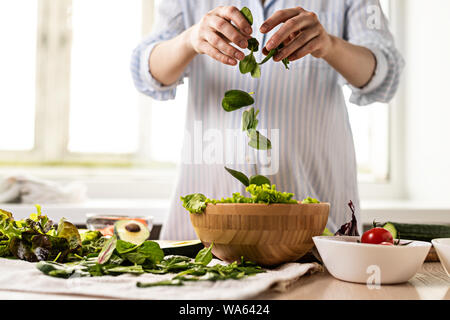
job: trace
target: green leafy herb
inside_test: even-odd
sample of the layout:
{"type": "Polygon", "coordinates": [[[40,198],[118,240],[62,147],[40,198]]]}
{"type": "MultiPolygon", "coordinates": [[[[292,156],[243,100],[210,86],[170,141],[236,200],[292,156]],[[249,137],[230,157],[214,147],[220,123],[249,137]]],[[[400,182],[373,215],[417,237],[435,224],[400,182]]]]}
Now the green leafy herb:
{"type": "Polygon", "coordinates": [[[225,167],[225,170],[230,173],[233,177],[240,181],[244,186],[248,187],[250,184],[249,178],[243,173],[229,168],[225,167]]]}
{"type": "Polygon", "coordinates": [[[62,218],[58,224],[58,228],[56,233],[57,237],[65,238],[69,243],[70,250],[74,250],[81,247],[82,244],[81,237],[76,226],[62,218]]]}
{"type": "Polygon", "coordinates": [[[251,76],[254,78],[260,78],[261,76],[261,69],[259,65],[257,63],[254,68],[251,72],[251,76]]]}
{"type": "Polygon", "coordinates": [[[273,49],[271,50],[270,50],[268,54],[259,64],[262,65],[264,64],[272,58],[278,51],[277,49],[273,49]]]}
{"type": "Polygon", "coordinates": [[[213,245],[212,243],[209,247],[206,247],[199,251],[195,258],[195,262],[196,262],[204,266],[206,266],[212,261],[213,257],[212,253],[211,253],[213,245]]]}
{"type": "Polygon", "coordinates": [[[308,197],[302,201],[302,204],[319,204],[320,202],[319,200],[309,197],[308,197]]]}
{"type": "Polygon", "coordinates": [[[253,49],[250,54],[245,57],[244,59],[240,61],[239,65],[239,69],[242,74],[251,73],[258,65],[255,58],[253,54],[253,49]]]}
{"type": "Polygon", "coordinates": [[[251,129],[247,131],[247,134],[250,140],[249,142],[249,146],[255,149],[260,150],[268,150],[272,148],[271,143],[271,141],[261,134],[258,130],[252,129],[251,129]]]}
{"type": "Polygon", "coordinates": [[[243,112],[242,119],[242,129],[244,132],[252,129],[256,129],[258,124],[258,120],[256,118],[259,113],[259,110],[255,111],[253,107],[248,110],[243,112]]]}
{"type": "Polygon", "coordinates": [[[248,7],[244,7],[240,10],[241,12],[249,23],[251,25],[253,25],[253,16],[250,9],[248,7]]]}
{"type": "Polygon", "coordinates": [[[183,203],[183,207],[192,213],[201,213],[206,208],[207,200],[206,196],[202,194],[196,193],[198,194],[193,194],[185,196],[186,197],[181,197],[181,199],[183,203]]]}
{"type": "Polygon", "coordinates": [[[259,51],[259,42],[256,38],[252,38],[248,40],[248,45],[247,49],[253,51],[251,52],[255,52],[259,51]]]}
{"type": "Polygon", "coordinates": [[[244,107],[252,105],[255,102],[253,98],[249,93],[239,90],[231,90],[226,92],[224,97],[222,101],[222,106],[225,111],[229,112],[237,110],[244,107]]]}
{"type": "Polygon", "coordinates": [[[97,263],[101,265],[101,264],[105,264],[111,257],[113,253],[116,248],[117,242],[117,238],[116,236],[112,236],[105,244],[103,248],[99,254],[98,257],[97,263]]]}
{"type": "Polygon", "coordinates": [[[255,185],[259,186],[266,185],[271,185],[271,181],[266,177],[261,175],[255,175],[250,178],[250,185],[255,185]]]}
{"type": "Polygon", "coordinates": [[[256,185],[251,185],[245,189],[251,194],[251,198],[253,203],[263,203],[267,204],[278,203],[294,204],[299,203],[293,199],[294,194],[290,193],[282,192],[277,191],[275,185],[271,185],[265,184],[260,186],[256,185]]]}

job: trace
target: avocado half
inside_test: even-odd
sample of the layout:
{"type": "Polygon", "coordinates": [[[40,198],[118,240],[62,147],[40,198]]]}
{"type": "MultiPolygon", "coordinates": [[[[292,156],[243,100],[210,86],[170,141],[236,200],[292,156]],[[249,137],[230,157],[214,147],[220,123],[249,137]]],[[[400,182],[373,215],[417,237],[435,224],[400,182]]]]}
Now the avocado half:
{"type": "Polygon", "coordinates": [[[176,255],[189,257],[194,258],[200,250],[204,248],[204,246],[200,240],[176,241],[157,240],[158,243],[163,251],[165,255],[176,255]]]}
{"type": "Polygon", "coordinates": [[[139,221],[133,220],[120,220],[114,223],[114,233],[118,239],[132,243],[138,245],[142,243],[147,240],[150,236],[150,232],[147,226],[139,221]]]}

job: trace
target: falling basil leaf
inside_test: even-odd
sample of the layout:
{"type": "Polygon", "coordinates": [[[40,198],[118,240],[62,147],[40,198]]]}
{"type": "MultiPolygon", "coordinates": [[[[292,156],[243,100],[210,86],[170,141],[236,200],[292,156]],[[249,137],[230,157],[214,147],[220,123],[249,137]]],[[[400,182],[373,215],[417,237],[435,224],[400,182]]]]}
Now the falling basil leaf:
{"type": "Polygon", "coordinates": [[[243,7],[240,11],[244,16],[251,26],[252,24],[253,26],[253,16],[250,9],[247,7],[243,7]]]}
{"type": "Polygon", "coordinates": [[[252,51],[249,55],[247,55],[244,59],[240,61],[239,65],[239,69],[242,74],[244,74],[249,73],[253,71],[257,65],[257,63],[252,51]]]}
{"type": "Polygon", "coordinates": [[[243,107],[249,106],[253,104],[255,102],[252,96],[246,92],[238,90],[231,90],[226,92],[224,97],[222,101],[222,106],[225,111],[229,112],[237,110],[243,107]]]}
{"type": "Polygon", "coordinates": [[[266,177],[261,175],[255,175],[250,178],[250,185],[254,185],[253,184],[258,186],[267,185],[271,185],[271,181],[266,177]]]}
{"type": "Polygon", "coordinates": [[[253,107],[248,110],[243,112],[242,119],[242,131],[247,131],[251,129],[256,129],[258,124],[258,120],[256,118],[259,113],[259,110],[255,111],[253,107]]]}
{"type": "Polygon", "coordinates": [[[226,171],[230,173],[233,177],[240,181],[244,186],[248,187],[250,184],[249,178],[243,173],[229,168],[225,167],[226,171]]]}
{"type": "Polygon", "coordinates": [[[248,137],[250,138],[249,145],[251,147],[258,150],[267,150],[271,149],[271,143],[269,139],[268,139],[264,136],[258,131],[254,129],[252,129],[247,131],[248,137]]]}

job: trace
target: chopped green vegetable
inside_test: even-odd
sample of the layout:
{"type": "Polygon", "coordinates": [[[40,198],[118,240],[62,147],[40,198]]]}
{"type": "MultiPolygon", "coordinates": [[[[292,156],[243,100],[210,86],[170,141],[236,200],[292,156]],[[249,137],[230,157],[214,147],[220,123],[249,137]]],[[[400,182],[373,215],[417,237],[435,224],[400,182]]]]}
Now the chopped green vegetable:
{"type": "Polygon", "coordinates": [[[202,194],[196,193],[198,194],[193,194],[185,196],[186,197],[181,197],[181,199],[183,203],[183,207],[192,213],[201,213],[206,208],[207,202],[207,197],[202,194]]]}
{"type": "Polygon", "coordinates": [[[303,203],[301,204],[319,204],[320,202],[319,200],[309,197],[307,198],[301,202],[303,203]]]}

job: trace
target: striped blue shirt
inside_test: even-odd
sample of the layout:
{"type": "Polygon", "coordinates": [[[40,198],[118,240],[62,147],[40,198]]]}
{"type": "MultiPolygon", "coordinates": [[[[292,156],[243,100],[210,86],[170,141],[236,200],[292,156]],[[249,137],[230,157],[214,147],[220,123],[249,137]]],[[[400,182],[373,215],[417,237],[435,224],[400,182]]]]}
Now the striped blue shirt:
{"type": "MultiPolygon", "coordinates": [[[[189,89],[185,139],[176,187],[168,219],[163,227],[161,239],[195,239],[196,235],[190,223],[189,215],[181,205],[180,196],[200,192],[211,198],[229,197],[235,192],[245,193],[244,187],[224,170],[224,165],[244,172],[249,176],[258,173],[266,173],[279,190],[291,192],[300,200],[308,196],[332,203],[328,227],[333,232],[350,219],[350,214],[347,204],[351,199],[355,204],[359,222],[359,199],[354,144],[342,88],[346,80],[323,60],[309,56],[291,63],[290,70],[285,70],[284,66],[271,60],[262,66],[262,77],[254,80],[250,75],[241,75],[237,67],[226,66],[205,55],[199,55],[191,63],[177,83],[170,86],[164,86],[151,76],[148,66],[148,60],[152,50],[159,42],[171,39],[199,21],[203,15],[220,5],[233,5],[239,8],[246,6],[250,8],[254,17],[254,30],[258,30],[260,25],[275,12],[281,9],[300,6],[317,14],[322,24],[329,33],[370,49],[377,59],[377,67],[371,82],[362,89],[352,87],[351,102],[362,106],[377,102],[389,102],[396,92],[404,62],[396,49],[386,18],[382,14],[375,28],[369,23],[375,7],[381,10],[378,0],[348,0],[344,1],[328,0],[266,0],[264,4],[257,0],[198,1],[194,0],[165,0],[160,7],[156,30],[133,51],[131,66],[132,76],[137,90],[157,100],[169,100],[175,98],[177,86],[182,83],[184,78],[189,78],[189,89]],[[226,90],[237,89],[254,93],[256,108],[260,110],[258,127],[272,139],[273,149],[269,154],[245,149],[245,161],[239,161],[234,157],[236,145],[229,141],[246,135],[241,131],[241,111],[226,113],[221,106],[221,101],[226,90]],[[262,159],[270,158],[272,171],[250,160],[255,154],[263,154],[262,159]],[[233,131],[239,135],[232,136],[233,131]]],[[[263,47],[275,30],[266,35],[253,33],[263,47]]],[[[260,50],[256,55],[256,60],[261,61],[264,57],[260,50]]]]}

